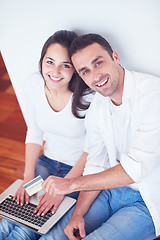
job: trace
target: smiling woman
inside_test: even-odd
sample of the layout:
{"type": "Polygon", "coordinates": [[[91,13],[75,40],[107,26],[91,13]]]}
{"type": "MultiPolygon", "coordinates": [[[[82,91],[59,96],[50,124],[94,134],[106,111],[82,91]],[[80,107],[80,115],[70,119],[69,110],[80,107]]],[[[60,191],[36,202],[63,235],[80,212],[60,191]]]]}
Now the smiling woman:
{"type": "MultiPolygon", "coordinates": [[[[43,169],[47,160],[53,166],[54,160],[59,161],[63,165],[67,165],[67,169],[64,174],[64,166],[62,168],[60,174],[64,177],[69,170],[75,165],[83,152],[83,143],[85,134],[84,121],[85,110],[90,105],[86,102],[88,98],[89,89],[75,74],[75,72],[68,54],[68,49],[72,40],[78,36],[73,32],[63,30],[55,33],[46,42],[42,50],[40,61],[40,73],[35,73],[29,76],[25,83],[26,102],[28,107],[28,124],[26,139],[26,153],[24,177],[24,181],[22,185],[15,196],[16,202],[23,204],[24,197],[28,203],[28,196],[23,187],[23,184],[29,181],[35,177],[35,175],[41,175],[43,179],[49,176],[50,174],[55,175],[57,171],[52,172],[54,168],[57,168],[57,161],[55,167],[51,167],[52,171],[50,171],[48,166],[43,169]],[[81,102],[82,94],[84,102],[81,108],[81,116],[75,118],[74,114],[78,116],[78,107],[75,103],[75,112],[72,112],[74,100],[78,98],[77,102],[81,102]],[[81,96],[74,95],[77,87],[77,80],[82,86],[81,96]],[[45,136],[44,155],[37,161],[37,159],[45,136]]],[[[82,173],[80,170],[80,176],[82,173]]]]}
{"type": "Polygon", "coordinates": [[[59,44],[55,43],[56,44],[51,44],[48,48],[46,53],[42,62],[42,74],[45,81],[45,93],[49,103],[53,110],[57,112],[63,110],[67,104],[70,98],[72,93],[69,89],[68,86],[71,79],[75,70],[74,71],[73,65],[72,65],[68,55],[68,49],[59,44]]]}
{"type": "MultiPolygon", "coordinates": [[[[29,202],[29,195],[24,189],[23,185],[31,180],[36,176],[40,175],[44,179],[51,175],[68,178],[82,175],[87,156],[87,151],[84,147],[85,132],[84,119],[93,94],[89,88],[76,73],[69,57],[68,49],[71,43],[77,36],[74,32],[62,30],[55,33],[46,41],[42,50],[40,61],[40,72],[33,73],[26,79],[24,87],[27,110],[27,131],[26,138],[24,180],[14,197],[18,204],[22,205],[29,202]],[[45,138],[44,148],[44,152],[40,155],[41,148],[45,138]]],[[[44,215],[51,209],[54,214],[65,195],[51,197],[46,193],[40,197],[40,202],[35,211],[38,215],[44,215]]],[[[23,235],[27,232],[27,239],[35,239],[39,237],[30,230],[19,227],[11,232],[0,231],[0,239],[5,239],[9,236],[23,235]]],[[[2,220],[1,228],[7,225],[7,229],[13,229],[13,225],[9,227],[10,223],[2,220]]],[[[72,197],[77,198],[79,193],[74,193],[72,197]]]]}

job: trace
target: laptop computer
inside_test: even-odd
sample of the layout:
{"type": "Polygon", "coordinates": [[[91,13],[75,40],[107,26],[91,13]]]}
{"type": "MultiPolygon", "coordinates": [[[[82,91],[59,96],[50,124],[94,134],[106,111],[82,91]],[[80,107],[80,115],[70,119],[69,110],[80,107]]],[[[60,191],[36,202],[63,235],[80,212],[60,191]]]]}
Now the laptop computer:
{"type": "Polygon", "coordinates": [[[70,197],[66,196],[62,202],[54,215],[50,211],[46,214],[43,216],[38,216],[33,212],[36,207],[37,206],[39,201],[39,197],[44,191],[42,190],[30,197],[30,203],[26,205],[25,203],[23,206],[17,205],[16,201],[13,201],[13,197],[18,189],[22,182],[22,180],[18,179],[5,190],[0,196],[0,216],[14,222],[14,223],[23,225],[36,232],[42,235],[49,231],[68,210],[75,204],[76,200],[70,197]]]}

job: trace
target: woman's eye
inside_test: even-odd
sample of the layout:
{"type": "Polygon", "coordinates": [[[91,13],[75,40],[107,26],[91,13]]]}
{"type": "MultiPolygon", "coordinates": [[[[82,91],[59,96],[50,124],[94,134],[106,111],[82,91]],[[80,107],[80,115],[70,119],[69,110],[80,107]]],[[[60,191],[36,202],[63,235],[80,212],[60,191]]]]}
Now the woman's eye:
{"type": "Polygon", "coordinates": [[[47,64],[53,64],[53,62],[49,60],[48,62],[47,60],[47,64]]]}
{"type": "Polygon", "coordinates": [[[63,64],[62,67],[65,68],[70,68],[70,66],[66,64],[63,64]]]}

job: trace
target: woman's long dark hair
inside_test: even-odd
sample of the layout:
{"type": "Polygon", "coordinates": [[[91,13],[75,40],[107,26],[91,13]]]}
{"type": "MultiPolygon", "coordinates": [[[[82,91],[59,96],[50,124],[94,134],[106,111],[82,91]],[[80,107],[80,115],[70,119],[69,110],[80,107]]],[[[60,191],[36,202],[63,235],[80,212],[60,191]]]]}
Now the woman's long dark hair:
{"type": "MultiPolygon", "coordinates": [[[[73,92],[72,111],[73,115],[78,118],[83,118],[86,116],[81,116],[80,111],[88,109],[90,102],[85,102],[83,98],[83,96],[84,96],[88,94],[93,91],[84,83],[84,82],[78,75],[75,71],[69,83],[69,89],[72,93],[73,92]]],[[[51,36],[48,39],[45,43],[42,49],[39,64],[40,72],[43,78],[42,71],[42,65],[43,59],[47,51],[48,47],[52,44],[57,43],[68,49],[68,54],[69,52],[69,48],[72,42],[76,37],[77,39],[77,35],[76,33],[72,31],[61,30],[56,32],[51,36]]]]}

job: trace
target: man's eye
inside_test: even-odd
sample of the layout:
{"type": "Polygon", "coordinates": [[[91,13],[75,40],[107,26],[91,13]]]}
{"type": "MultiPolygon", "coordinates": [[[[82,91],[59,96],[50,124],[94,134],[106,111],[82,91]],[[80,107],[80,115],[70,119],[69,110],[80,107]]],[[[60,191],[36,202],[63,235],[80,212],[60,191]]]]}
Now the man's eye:
{"type": "Polygon", "coordinates": [[[100,61],[96,63],[96,66],[98,66],[102,64],[102,61],[100,61]]]}
{"type": "Polygon", "coordinates": [[[87,75],[89,71],[90,70],[85,70],[83,73],[83,75],[87,75]]]}

